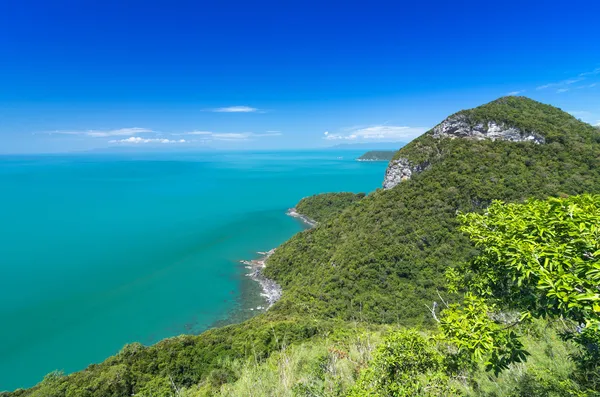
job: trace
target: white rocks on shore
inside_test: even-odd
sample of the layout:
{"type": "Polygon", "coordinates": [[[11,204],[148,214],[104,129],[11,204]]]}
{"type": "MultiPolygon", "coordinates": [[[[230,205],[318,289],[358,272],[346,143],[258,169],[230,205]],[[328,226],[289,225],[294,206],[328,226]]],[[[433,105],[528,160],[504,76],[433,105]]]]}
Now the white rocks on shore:
{"type": "Polygon", "coordinates": [[[296,208],[291,208],[285,213],[289,216],[299,219],[306,224],[311,227],[315,227],[318,223],[316,221],[309,218],[308,217],[297,212],[296,208]]]}
{"type": "MultiPolygon", "coordinates": [[[[257,310],[268,309],[278,300],[279,300],[282,294],[282,287],[274,281],[264,276],[263,269],[265,268],[267,259],[275,252],[275,248],[265,252],[258,252],[261,258],[253,260],[241,260],[240,262],[246,266],[251,272],[246,275],[249,277],[260,285],[263,291],[262,295],[265,299],[267,303],[267,307],[260,306],[255,309],[257,310]]],[[[287,211],[287,215],[299,219],[310,227],[316,226],[317,222],[297,212],[295,208],[292,208],[287,211]]],[[[249,310],[255,310],[254,308],[249,310]]]]}
{"type": "MultiPolygon", "coordinates": [[[[275,248],[267,252],[260,252],[263,256],[259,259],[247,261],[245,260],[240,261],[251,271],[247,275],[255,281],[259,283],[263,291],[262,295],[266,300],[268,305],[266,309],[270,307],[278,300],[279,300],[282,294],[282,287],[274,281],[264,276],[262,272],[266,264],[266,260],[275,252],[275,248]]],[[[262,306],[256,309],[262,309],[262,306]]]]}

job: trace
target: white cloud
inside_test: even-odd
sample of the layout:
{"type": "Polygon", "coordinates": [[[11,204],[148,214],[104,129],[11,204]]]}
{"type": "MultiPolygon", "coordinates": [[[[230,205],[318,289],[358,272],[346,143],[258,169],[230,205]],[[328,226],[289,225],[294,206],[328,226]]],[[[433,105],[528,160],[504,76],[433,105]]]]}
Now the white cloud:
{"type": "Polygon", "coordinates": [[[212,135],[213,133],[214,132],[206,131],[190,131],[192,132],[187,132],[180,134],[171,134],[174,135],[212,135]]]}
{"type": "Polygon", "coordinates": [[[186,143],[187,141],[183,139],[176,140],[172,140],[164,138],[147,138],[147,139],[139,137],[130,137],[125,139],[115,140],[110,140],[109,143],[114,144],[147,144],[152,143],[165,144],[182,143],[186,143]]]}
{"type": "Polygon", "coordinates": [[[229,107],[224,107],[209,109],[206,110],[208,111],[222,113],[246,113],[257,112],[260,110],[259,109],[247,106],[231,106],[229,107]]]}
{"type": "Polygon", "coordinates": [[[279,131],[268,131],[265,133],[254,134],[254,136],[264,137],[273,136],[281,136],[284,134],[279,131]]]}
{"type": "Polygon", "coordinates": [[[509,96],[516,96],[520,94],[525,92],[525,90],[521,90],[517,91],[513,91],[506,94],[509,96]]]}
{"type": "Polygon", "coordinates": [[[598,120],[598,122],[594,125],[600,127],[600,120],[598,120]]]}
{"type": "Polygon", "coordinates": [[[143,133],[150,133],[155,131],[145,128],[134,127],[130,128],[124,128],[112,130],[93,130],[71,131],[54,131],[50,134],[71,135],[84,135],[92,137],[101,137],[124,136],[131,136],[143,133]]]}
{"type": "Polygon", "coordinates": [[[585,72],[578,75],[581,77],[595,75],[596,75],[600,74],[600,68],[597,68],[591,71],[587,72],[585,72]]]}
{"type": "Polygon", "coordinates": [[[573,79],[569,79],[554,83],[551,83],[536,87],[537,90],[540,90],[548,88],[553,87],[567,86],[578,82],[584,80],[584,78],[571,78],[573,79]]]}
{"type": "Polygon", "coordinates": [[[278,131],[269,131],[265,133],[242,132],[240,133],[223,133],[207,131],[191,131],[179,134],[172,134],[175,135],[188,135],[203,136],[206,140],[229,141],[241,141],[250,140],[255,138],[270,137],[280,136],[284,134],[278,131]]]}
{"type": "Polygon", "coordinates": [[[231,141],[247,140],[251,137],[251,133],[215,133],[211,135],[211,138],[216,140],[231,141]]]}
{"type": "MultiPolygon", "coordinates": [[[[549,88],[557,88],[557,93],[567,92],[568,86],[587,79],[589,77],[600,75],[600,68],[597,68],[591,71],[581,73],[576,77],[571,78],[557,82],[546,84],[536,87],[537,90],[541,90],[549,88]]],[[[592,83],[594,84],[582,85],[574,88],[582,89],[585,88],[592,88],[596,86],[596,83],[592,83]]]]}
{"type": "Polygon", "coordinates": [[[377,125],[367,127],[355,128],[343,133],[336,133],[324,132],[324,139],[331,140],[371,141],[399,141],[412,139],[422,134],[426,131],[426,128],[418,127],[397,126],[387,125],[377,125]]]}
{"type": "Polygon", "coordinates": [[[587,85],[583,85],[575,87],[575,88],[580,89],[592,88],[598,85],[596,84],[598,83],[594,83],[587,85]]]}

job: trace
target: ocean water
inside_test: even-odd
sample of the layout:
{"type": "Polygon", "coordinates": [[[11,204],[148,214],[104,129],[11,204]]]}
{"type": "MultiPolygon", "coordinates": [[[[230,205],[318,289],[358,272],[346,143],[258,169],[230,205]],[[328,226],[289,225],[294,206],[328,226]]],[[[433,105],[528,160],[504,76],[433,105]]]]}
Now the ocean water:
{"type": "Polygon", "coordinates": [[[250,317],[262,303],[258,287],[244,274],[248,271],[238,261],[256,258],[256,252],[274,248],[304,228],[298,221],[285,215],[285,211],[304,196],[329,191],[369,192],[381,186],[386,164],[353,161],[361,152],[314,151],[310,152],[282,152],[174,154],[100,154],[57,156],[0,156],[0,391],[32,386],[53,370],[76,371],[116,353],[128,342],[151,344],[163,338],[184,333],[198,333],[217,323],[250,317]]]}

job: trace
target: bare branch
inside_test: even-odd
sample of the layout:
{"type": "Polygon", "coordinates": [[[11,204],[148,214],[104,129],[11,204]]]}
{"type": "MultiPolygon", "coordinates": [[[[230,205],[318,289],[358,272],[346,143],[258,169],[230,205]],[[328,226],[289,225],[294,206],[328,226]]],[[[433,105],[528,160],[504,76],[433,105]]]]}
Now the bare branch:
{"type": "Polygon", "coordinates": [[[432,306],[431,308],[425,304],[425,305],[430,312],[431,312],[432,316],[433,317],[435,321],[439,323],[440,321],[438,318],[436,313],[437,303],[438,302],[434,301],[432,306]]]}
{"type": "Polygon", "coordinates": [[[436,290],[438,296],[446,308],[449,308],[449,306],[447,302],[443,299],[439,291],[440,290],[436,290]]]}

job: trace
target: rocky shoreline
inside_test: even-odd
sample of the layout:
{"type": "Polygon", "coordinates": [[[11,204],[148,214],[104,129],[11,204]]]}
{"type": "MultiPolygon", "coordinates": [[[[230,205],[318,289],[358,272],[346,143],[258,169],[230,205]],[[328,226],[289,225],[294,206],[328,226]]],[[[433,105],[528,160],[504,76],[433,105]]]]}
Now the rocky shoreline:
{"type": "MultiPolygon", "coordinates": [[[[260,294],[266,299],[267,307],[258,306],[255,310],[261,310],[270,308],[273,304],[279,300],[282,294],[282,287],[274,281],[264,276],[263,270],[269,257],[277,250],[274,248],[266,252],[258,252],[258,254],[262,256],[258,259],[250,260],[243,260],[239,261],[250,271],[247,275],[249,277],[260,285],[263,292],[260,294]]],[[[285,214],[298,219],[310,227],[315,227],[317,222],[297,212],[295,208],[291,208],[285,214]]]]}
{"type": "Polygon", "coordinates": [[[318,223],[314,220],[309,218],[308,217],[297,212],[296,208],[291,208],[285,213],[289,216],[299,219],[307,225],[311,227],[315,227],[318,223]]]}
{"type": "MultiPolygon", "coordinates": [[[[257,253],[263,256],[258,259],[248,261],[246,260],[239,261],[247,267],[251,272],[246,275],[249,277],[260,285],[263,291],[261,294],[265,299],[267,303],[266,310],[270,307],[281,297],[282,291],[281,286],[274,281],[264,276],[262,272],[266,264],[266,260],[275,252],[275,248],[267,252],[259,252],[257,253]]],[[[259,310],[264,308],[260,306],[256,308],[259,310]]]]}

